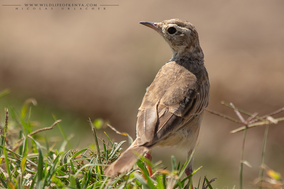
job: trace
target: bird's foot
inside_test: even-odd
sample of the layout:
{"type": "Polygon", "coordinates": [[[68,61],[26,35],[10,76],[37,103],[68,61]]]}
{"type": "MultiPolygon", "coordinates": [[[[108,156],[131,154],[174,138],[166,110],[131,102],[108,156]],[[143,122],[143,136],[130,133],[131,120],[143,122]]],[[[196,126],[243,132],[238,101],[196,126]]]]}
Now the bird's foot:
{"type": "Polygon", "coordinates": [[[193,172],[192,166],[188,166],[187,168],[186,166],[185,172],[187,176],[191,175],[193,172]]]}
{"type": "MultiPolygon", "coordinates": [[[[146,166],[148,170],[150,178],[153,174],[152,168],[146,161],[146,166]]],[[[144,157],[150,161],[152,161],[152,157],[150,153],[147,153],[143,156],[146,156],[144,157]]]]}

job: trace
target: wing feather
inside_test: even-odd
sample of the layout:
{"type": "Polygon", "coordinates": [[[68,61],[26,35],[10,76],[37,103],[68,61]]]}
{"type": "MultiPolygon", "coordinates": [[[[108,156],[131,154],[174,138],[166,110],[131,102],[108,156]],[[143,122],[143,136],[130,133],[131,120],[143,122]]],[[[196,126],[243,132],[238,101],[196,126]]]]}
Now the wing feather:
{"type": "Polygon", "coordinates": [[[198,114],[202,112],[204,108],[204,103],[200,101],[200,87],[198,85],[196,76],[184,67],[173,62],[169,62],[161,68],[154,80],[147,90],[139,110],[137,122],[137,136],[140,145],[151,146],[168,136],[173,130],[178,130],[183,127],[183,123],[187,123],[191,120],[198,114]]]}

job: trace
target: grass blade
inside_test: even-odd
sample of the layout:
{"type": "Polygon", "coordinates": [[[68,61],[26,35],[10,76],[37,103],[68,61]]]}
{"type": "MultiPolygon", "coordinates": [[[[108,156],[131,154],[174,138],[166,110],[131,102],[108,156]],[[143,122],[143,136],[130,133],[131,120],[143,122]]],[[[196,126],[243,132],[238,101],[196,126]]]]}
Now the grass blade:
{"type": "Polygon", "coordinates": [[[77,152],[73,155],[72,156],[70,159],[74,159],[75,158],[80,154],[86,151],[88,149],[86,148],[84,149],[83,149],[77,152]]]}
{"type": "Polygon", "coordinates": [[[210,189],[214,189],[213,188],[207,178],[205,176],[205,180],[207,184],[207,187],[205,188],[209,187],[210,189]]]}
{"type": "Polygon", "coordinates": [[[0,98],[10,93],[11,91],[8,89],[4,89],[6,90],[2,90],[0,93],[0,98]]]}
{"type": "Polygon", "coordinates": [[[101,158],[99,157],[101,157],[100,153],[100,149],[97,136],[96,130],[90,118],[89,117],[89,122],[94,136],[95,138],[95,142],[98,156],[99,156],[98,160],[101,165],[101,158]]]}
{"type": "Polygon", "coordinates": [[[110,155],[109,153],[109,158],[107,159],[112,159],[115,154],[116,154],[119,149],[120,151],[121,146],[127,141],[122,141],[118,144],[117,145],[113,151],[111,151],[110,155]]]}
{"type": "Polygon", "coordinates": [[[259,178],[260,182],[259,185],[259,189],[263,188],[262,187],[263,173],[263,168],[262,168],[264,164],[264,159],[266,148],[267,139],[268,135],[269,128],[269,124],[267,124],[264,135],[263,143],[262,152],[261,161],[261,165],[259,174],[259,178]]]}
{"type": "Polygon", "coordinates": [[[8,188],[7,184],[7,180],[4,180],[0,175],[0,180],[4,187],[4,188],[8,188]]]}
{"type": "Polygon", "coordinates": [[[108,139],[111,144],[112,147],[113,145],[113,143],[109,136],[108,136],[106,132],[104,132],[104,133],[108,139]]]}
{"type": "Polygon", "coordinates": [[[156,189],[155,184],[154,186],[153,180],[149,177],[149,173],[144,163],[139,159],[137,162],[138,167],[142,170],[144,178],[146,178],[148,187],[151,189],[156,189]]]}
{"type": "MultiPolygon", "coordinates": [[[[60,125],[58,121],[57,125],[61,133],[69,148],[70,149],[72,149],[72,147],[68,139],[63,130],[61,126],[61,123],[60,125]]],[[[54,114],[53,117],[56,122],[58,120],[54,114]]]]}
{"type": "Polygon", "coordinates": [[[189,158],[184,165],[181,170],[179,174],[179,178],[181,178],[183,174],[185,171],[185,170],[189,164],[192,159],[196,149],[196,147],[195,147],[189,158]]]}
{"type": "MultiPolygon", "coordinates": [[[[7,151],[5,146],[6,144],[6,136],[8,129],[8,116],[9,118],[8,110],[7,108],[3,109],[5,110],[5,122],[2,138],[1,146],[3,146],[5,161],[8,174],[10,182],[11,180],[12,182],[12,176],[10,168],[10,163],[9,163],[10,161],[8,157],[7,151]]],[[[2,153],[1,151],[1,153],[0,156],[2,153]]]]}
{"type": "Polygon", "coordinates": [[[142,184],[143,187],[144,185],[145,189],[150,189],[150,188],[147,183],[141,175],[137,173],[134,173],[135,178],[142,184]]]}
{"type": "Polygon", "coordinates": [[[34,142],[36,145],[38,151],[37,170],[38,175],[37,176],[37,183],[36,185],[37,187],[42,185],[44,183],[42,183],[44,175],[43,174],[43,170],[44,166],[43,157],[42,151],[39,143],[36,141],[31,137],[30,137],[34,142]]]}
{"type": "Polygon", "coordinates": [[[12,176],[10,168],[10,161],[8,157],[6,148],[4,146],[4,154],[5,160],[7,171],[9,178],[10,182],[12,180],[12,176]]]}
{"type": "Polygon", "coordinates": [[[244,155],[244,151],[246,138],[247,128],[244,130],[243,139],[242,147],[241,156],[240,166],[239,173],[239,179],[240,189],[242,189],[243,183],[243,169],[244,155]]]}
{"type": "Polygon", "coordinates": [[[159,189],[165,189],[165,187],[163,181],[163,175],[159,175],[156,177],[157,183],[156,187],[159,189]]]}
{"type": "MultiPolygon", "coordinates": [[[[0,145],[4,147],[5,149],[6,140],[6,136],[8,129],[8,117],[9,119],[8,109],[6,108],[4,109],[5,113],[5,123],[4,128],[1,139],[0,143],[1,141],[0,145]]],[[[0,157],[2,154],[2,150],[0,150],[0,157]]]]}

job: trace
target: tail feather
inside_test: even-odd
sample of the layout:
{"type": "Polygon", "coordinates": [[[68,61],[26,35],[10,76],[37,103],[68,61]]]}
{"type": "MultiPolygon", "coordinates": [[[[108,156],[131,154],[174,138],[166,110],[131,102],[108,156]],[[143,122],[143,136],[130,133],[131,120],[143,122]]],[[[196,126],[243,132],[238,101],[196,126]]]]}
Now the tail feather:
{"type": "Polygon", "coordinates": [[[138,158],[139,158],[137,154],[143,155],[145,153],[149,151],[149,148],[142,146],[136,146],[136,140],[126,151],[122,153],[120,157],[107,168],[104,173],[105,173],[105,175],[110,177],[114,177],[122,173],[126,173],[126,172],[130,171],[134,164],[137,162],[138,158]]]}

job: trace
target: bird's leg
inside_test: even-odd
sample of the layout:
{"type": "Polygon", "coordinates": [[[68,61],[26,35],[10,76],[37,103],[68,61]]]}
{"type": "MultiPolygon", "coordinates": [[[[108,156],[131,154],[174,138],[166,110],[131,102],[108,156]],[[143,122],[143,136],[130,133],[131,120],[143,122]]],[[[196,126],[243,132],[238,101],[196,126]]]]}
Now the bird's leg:
{"type": "Polygon", "coordinates": [[[193,172],[193,170],[192,165],[188,165],[185,170],[186,175],[188,176],[192,174],[193,172]]]}
{"type": "MultiPolygon", "coordinates": [[[[194,158],[193,155],[188,165],[185,170],[186,175],[188,176],[192,174],[193,172],[193,162],[194,158]]],[[[192,150],[190,150],[187,155],[187,159],[189,159],[192,153],[192,150]]]]}
{"type": "MultiPolygon", "coordinates": [[[[186,168],[185,171],[185,172],[187,176],[191,175],[193,173],[192,163],[192,159],[186,168]]],[[[191,185],[191,189],[193,189],[192,176],[191,176],[190,181],[191,179],[191,184],[190,185],[191,185]]],[[[190,188],[189,184],[187,188],[189,188],[189,186],[190,188]]]]}
{"type": "MultiPolygon", "coordinates": [[[[185,170],[186,175],[188,176],[192,174],[193,172],[193,159],[194,159],[192,155],[192,158],[189,163],[185,170]]],[[[190,179],[191,181],[191,189],[193,189],[192,177],[192,175],[190,179]]],[[[188,159],[189,159],[192,152],[191,150],[189,153],[188,151],[188,159]]],[[[188,188],[190,187],[189,185],[188,188]]]]}
{"type": "MultiPolygon", "coordinates": [[[[148,152],[144,155],[146,159],[149,159],[147,160],[152,161],[151,151],[148,152]]],[[[151,167],[149,164],[148,165],[146,161],[146,165],[147,167],[149,172],[149,176],[152,176],[153,174],[153,172],[151,167]]]]}

